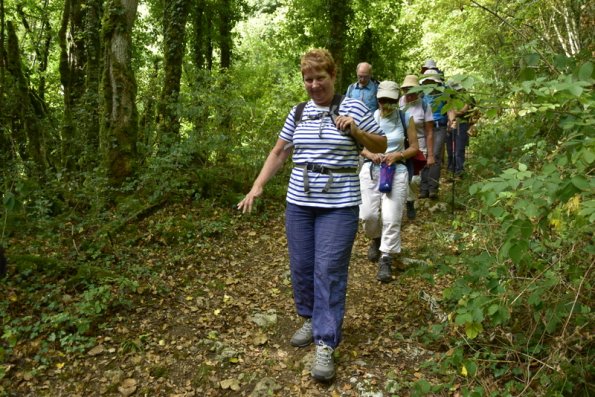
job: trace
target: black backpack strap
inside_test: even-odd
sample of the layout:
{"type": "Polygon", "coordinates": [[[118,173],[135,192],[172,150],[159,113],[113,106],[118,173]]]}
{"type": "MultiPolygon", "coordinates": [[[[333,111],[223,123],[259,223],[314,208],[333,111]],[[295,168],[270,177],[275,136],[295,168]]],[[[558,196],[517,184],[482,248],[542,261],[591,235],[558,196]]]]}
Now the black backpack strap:
{"type": "Polygon", "coordinates": [[[404,142],[404,146],[406,150],[409,146],[409,143],[407,130],[408,130],[407,124],[405,119],[406,113],[400,109],[398,110],[400,119],[404,130],[404,138],[405,136],[404,142]]]}
{"type": "Polygon", "coordinates": [[[345,97],[345,95],[343,95],[335,94],[329,108],[329,112],[332,114],[339,115],[339,109],[341,104],[345,97]]]}
{"type": "Polygon", "coordinates": [[[296,107],[294,115],[294,122],[296,126],[301,122],[304,109],[307,103],[308,102],[300,102],[296,107]]]}

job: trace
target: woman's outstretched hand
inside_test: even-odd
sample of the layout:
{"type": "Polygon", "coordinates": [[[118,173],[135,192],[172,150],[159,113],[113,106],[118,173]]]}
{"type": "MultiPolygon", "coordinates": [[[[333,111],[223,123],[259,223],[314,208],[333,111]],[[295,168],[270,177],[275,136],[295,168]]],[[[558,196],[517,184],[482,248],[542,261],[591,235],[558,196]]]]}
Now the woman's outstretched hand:
{"type": "Polygon", "coordinates": [[[247,213],[245,212],[251,213],[253,205],[256,198],[262,195],[263,189],[258,187],[253,187],[251,190],[237,205],[238,210],[242,211],[242,213],[247,213]]]}

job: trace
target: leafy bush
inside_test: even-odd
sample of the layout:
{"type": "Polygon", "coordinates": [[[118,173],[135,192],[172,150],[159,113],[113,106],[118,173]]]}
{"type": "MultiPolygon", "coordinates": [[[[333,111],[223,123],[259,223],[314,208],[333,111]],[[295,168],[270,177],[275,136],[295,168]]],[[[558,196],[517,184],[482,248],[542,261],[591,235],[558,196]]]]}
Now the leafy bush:
{"type": "Polygon", "coordinates": [[[504,395],[515,394],[530,388],[554,395],[565,395],[571,392],[587,395],[592,391],[593,347],[589,334],[592,328],[593,253],[592,226],[595,216],[594,183],[592,177],[595,149],[591,135],[595,125],[592,109],[595,103],[592,93],[593,65],[587,62],[571,74],[525,81],[512,90],[511,97],[519,96],[520,109],[513,109],[513,114],[500,120],[477,138],[475,148],[477,175],[486,179],[471,185],[468,211],[473,224],[463,225],[472,230],[471,247],[461,270],[450,269],[460,275],[443,296],[453,304],[452,323],[464,336],[446,362],[465,376],[490,372],[504,395]]]}

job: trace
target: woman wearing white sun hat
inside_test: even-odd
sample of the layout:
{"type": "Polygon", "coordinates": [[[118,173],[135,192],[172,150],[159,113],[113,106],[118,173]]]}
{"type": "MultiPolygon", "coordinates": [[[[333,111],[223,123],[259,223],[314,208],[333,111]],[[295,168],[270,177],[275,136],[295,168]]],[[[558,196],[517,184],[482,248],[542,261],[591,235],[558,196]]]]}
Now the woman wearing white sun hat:
{"type": "Polygon", "coordinates": [[[427,194],[429,187],[429,168],[435,163],[433,131],[434,123],[434,118],[431,107],[423,103],[419,92],[412,92],[412,89],[420,86],[416,75],[407,75],[404,80],[401,86],[401,91],[403,94],[400,100],[401,109],[405,112],[407,121],[412,116],[414,121],[419,144],[419,148],[423,153],[427,160],[426,166],[421,170],[420,175],[413,176],[409,185],[409,190],[407,202],[407,214],[409,219],[414,219],[416,215],[414,202],[418,190],[423,190],[427,194]]]}
{"type": "Polygon", "coordinates": [[[360,217],[363,222],[363,229],[366,236],[372,240],[369,252],[379,249],[379,259],[377,279],[382,282],[388,282],[392,280],[392,265],[394,257],[401,252],[401,223],[403,210],[407,195],[408,185],[408,171],[404,161],[416,155],[418,148],[418,144],[416,132],[412,122],[407,123],[410,127],[404,127],[398,104],[399,100],[399,85],[393,81],[383,81],[379,85],[377,94],[379,109],[375,111],[374,118],[387,137],[387,150],[383,153],[377,153],[364,149],[361,153],[365,160],[359,175],[361,188],[362,200],[360,207],[360,217]],[[383,192],[379,190],[380,172],[382,162],[389,166],[394,166],[394,174],[392,178],[392,187],[389,192],[383,192]],[[409,148],[404,148],[405,133],[409,142],[409,148]]]}

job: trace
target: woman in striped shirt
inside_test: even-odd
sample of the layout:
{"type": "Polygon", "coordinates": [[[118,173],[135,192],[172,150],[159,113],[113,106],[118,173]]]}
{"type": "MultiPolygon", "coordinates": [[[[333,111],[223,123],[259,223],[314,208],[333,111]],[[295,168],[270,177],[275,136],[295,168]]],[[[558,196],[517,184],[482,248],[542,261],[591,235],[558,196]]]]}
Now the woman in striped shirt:
{"type": "Polygon", "coordinates": [[[324,49],[312,49],[302,56],[300,66],[305,88],[310,99],[301,110],[296,120],[297,105],[291,110],[277,140],[251,190],[237,207],[244,212],[250,212],[255,199],[261,195],[266,184],[292,154],[293,165],[287,193],[286,226],[294,300],[298,314],[306,320],[291,338],[291,344],[302,348],[314,342],[317,347],[311,374],[317,380],[331,380],[336,375],[332,353],[340,342],[345,306],[348,268],[352,249],[358,227],[359,206],[361,199],[359,180],[357,173],[359,149],[363,146],[375,152],[385,152],[386,138],[364,103],[356,99],[336,97],[334,87],[337,73],[335,63],[330,53],[324,49]]]}

